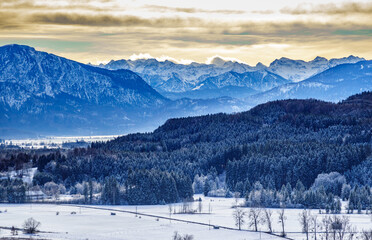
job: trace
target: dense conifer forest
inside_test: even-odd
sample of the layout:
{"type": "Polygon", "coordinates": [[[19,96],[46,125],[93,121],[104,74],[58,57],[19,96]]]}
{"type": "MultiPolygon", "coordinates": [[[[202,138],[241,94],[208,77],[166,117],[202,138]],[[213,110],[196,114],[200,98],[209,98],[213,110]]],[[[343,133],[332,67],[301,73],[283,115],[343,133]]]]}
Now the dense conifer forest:
{"type": "MultiPolygon", "coordinates": [[[[312,99],[308,100],[286,100],[270,102],[256,107],[246,112],[231,114],[217,114],[198,117],[171,119],[151,133],[130,134],[105,143],[101,142],[93,143],[90,147],[68,151],[54,151],[49,153],[25,152],[13,150],[2,150],[0,170],[5,171],[11,168],[21,168],[23,163],[31,164],[38,168],[33,183],[41,187],[51,183],[65,187],[66,192],[75,193],[80,191],[79,186],[84,186],[82,194],[93,192],[102,192],[102,197],[97,202],[112,204],[160,204],[180,201],[191,198],[194,192],[217,196],[231,196],[235,191],[245,197],[248,205],[262,204],[267,206],[316,207],[337,211],[340,199],[351,199],[352,209],[372,207],[371,187],[372,165],[371,149],[372,143],[372,92],[366,92],[351,97],[337,104],[312,99]],[[260,199],[254,198],[256,190],[260,192],[260,199]]],[[[7,180],[2,180],[3,189],[12,184],[7,180]]]]}

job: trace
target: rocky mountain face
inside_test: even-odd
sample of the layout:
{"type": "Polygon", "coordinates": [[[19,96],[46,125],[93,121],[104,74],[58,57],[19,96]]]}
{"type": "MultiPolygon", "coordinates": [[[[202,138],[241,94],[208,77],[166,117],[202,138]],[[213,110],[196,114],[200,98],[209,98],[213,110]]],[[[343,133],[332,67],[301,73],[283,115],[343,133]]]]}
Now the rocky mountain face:
{"type": "Polygon", "coordinates": [[[355,63],[366,59],[353,56],[349,56],[344,58],[327,60],[327,58],[317,57],[313,60],[308,62],[301,60],[294,60],[286,58],[281,58],[276,60],[272,62],[268,68],[268,71],[275,73],[293,82],[299,82],[333,67],[341,64],[350,63],[355,63]]]}
{"type": "Polygon", "coordinates": [[[127,70],[110,71],[85,65],[50,54],[43,52],[39,52],[29,46],[9,45],[4,47],[0,48],[0,80],[1,102],[11,108],[19,109],[31,99],[37,97],[41,97],[58,98],[58,96],[64,94],[90,103],[129,106],[149,106],[163,103],[166,99],[155,91],[136,74],[127,70]]]}
{"type": "Polygon", "coordinates": [[[113,71],[83,64],[43,52],[36,51],[33,47],[14,45],[8,45],[0,48],[0,133],[13,134],[19,132],[37,132],[43,134],[115,134],[141,130],[153,129],[170,117],[175,116],[184,116],[209,113],[217,111],[233,111],[236,107],[236,101],[231,102],[230,99],[223,99],[207,101],[193,101],[189,100],[177,101],[172,101],[164,97],[147,84],[142,78],[132,71],[122,69],[113,71]]]}

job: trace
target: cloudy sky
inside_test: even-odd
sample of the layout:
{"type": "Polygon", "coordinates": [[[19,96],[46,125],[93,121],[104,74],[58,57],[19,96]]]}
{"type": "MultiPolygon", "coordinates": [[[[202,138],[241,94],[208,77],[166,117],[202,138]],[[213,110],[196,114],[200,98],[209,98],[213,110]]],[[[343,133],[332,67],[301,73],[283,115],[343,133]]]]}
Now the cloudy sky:
{"type": "Polygon", "coordinates": [[[257,0],[230,0],[226,1],[212,0],[80,0],[0,0],[0,45],[15,43],[24,44],[82,62],[101,63],[112,59],[154,57],[161,59],[170,59],[185,63],[190,61],[205,62],[215,55],[234,59],[254,65],[258,62],[267,64],[279,57],[310,60],[318,56],[330,58],[354,55],[372,59],[372,0],[351,1],[327,0],[257,0]]]}

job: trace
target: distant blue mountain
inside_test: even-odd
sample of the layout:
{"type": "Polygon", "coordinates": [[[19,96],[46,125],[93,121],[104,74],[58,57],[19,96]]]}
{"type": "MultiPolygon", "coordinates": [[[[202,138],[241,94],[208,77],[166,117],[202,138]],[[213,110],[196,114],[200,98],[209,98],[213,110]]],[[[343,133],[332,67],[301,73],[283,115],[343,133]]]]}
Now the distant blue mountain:
{"type": "Polygon", "coordinates": [[[247,100],[256,104],[274,100],[294,98],[300,99],[313,98],[328,101],[337,102],[348,97],[348,96],[365,91],[372,91],[372,61],[361,61],[353,64],[342,64],[334,67],[298,83],[290,83],[277,87],[265,92],[250,96],[247,100]]]}

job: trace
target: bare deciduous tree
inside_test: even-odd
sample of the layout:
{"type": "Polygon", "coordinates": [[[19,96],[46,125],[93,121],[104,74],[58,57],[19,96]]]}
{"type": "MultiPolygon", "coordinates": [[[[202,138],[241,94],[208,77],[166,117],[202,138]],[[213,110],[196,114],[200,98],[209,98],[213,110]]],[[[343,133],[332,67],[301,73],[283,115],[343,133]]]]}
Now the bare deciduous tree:
{"type": "Polygon", "coordinates": [[[171,217],[173,209],[173,208],[172,204],[169,204],[168,207],[170,221],[171,223],[171,217]]]}
{"type": "Polygon", "coordinates": [[[174,234],[172,238],[172,240],[192,240],[194,239],[193,235],[189,235],[187,234],[183,236],[179,234],[178,234],[177,230],[175,233],[174,231],[174,234]]]}
{"type": "Polygon", "coordinates": [[[285,208],[282,208],[282,209],[278,211],[279,217],[279,223],[281,223],[282,228],[282,232],[281,236],[284,237],[286,236],[285,229],[285,222],[287,218],[286,219],[285,212],[285,208]]]}
{"type": "Polygon", "coordinates": [[[273,211],[269,209],[266,209],[265,207],[264,212],[264,222],[266,225],[268,229],[268,232],[271,233],[273,232],[272,223],[272,217],[273,211]]]}
{"type": "Polygon", "coordinates": [[[32,218],[30,218],[26,220],[23,225],[24,232],[28,234],[32,234],[36,233],[38,228],[41,224],[41,223],[32,218]]]}
{"type": "Polygon", "coordinates": [[[191,213],[194,211],[191,208],[191,203],[185,199],[182,203],[182,205],[180,205],[181,211],[180,209],[180,213],[191,213]]]}
{"type": "Polygon", "coordinates": [[[340,228],[338,229],[333,229],[334,237],[335,240],[337,234],[339,240],[342,240],[348,237],[346,236],[349,235],[353,234],[354,230],[351,225],[349,217],[345,216],[340,217],[336,216],[334,216],[332,220],[332,224],[337,223],[339,224],[340,228]]]}
{"type": "Polygon", "coordinates": [[[236,208],[234,212],[233,211],[233,215],[235,222],[236,226],[241,230],[241,226],[245,223],[245,219],[244,219],[246,215],[246,213],[243,209],[239,208],[236,208]]]}
{"type": "Polygon", "coordinates": [[[299,221],[301,225],[302,229],[302,232],[306,234],[306,239],[309,240],[309,233],[311,226],[311,219],[312,217],[310,211],[305,209],[299,215],[299,221]]]}
{"type": "Polygon", "coordinates": [[[187,234],[183,236],[183,240],[193,240],[194,239],[193,235],[189,235],[187,234]]]}
{"type": "Polygon", "coordinates": [[[258,225],[261,223],[262,219],[261,212],[261,208],[251,208],[249,211],[248,218],[249,216],[249,226],[251,227],[253,226],[255,231],[258,231],[258,225]]]}
{"type": "Polygon", "coordinates": [[[311,221],[312,231],[314,234],[314,240],[317,240],[317,227],[318,229],[317,215],[315,215],[311,217],[311,221]]]}
{"type": "Polygon", "coordinates": [[[208,213],[211,214],[212,212],[212,207],[210,202],[209,201],[208,208],[208,213]]]}
{"type": "Polygon", "coordinates": [[[321,225],[320,224],[322,232],[322,233],[321,236],[322,234],[322,239],[327,240],[331,239],[330,238],[332,218],[328,216],[326,216],[322,218],[321,225]]]}
{"type": "Polygon", "coordinates": [[[361,237],[363,240],[372,240],[372,229],[368,231],[364,230],[363,231],[361,237]]]}

